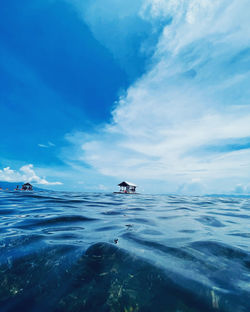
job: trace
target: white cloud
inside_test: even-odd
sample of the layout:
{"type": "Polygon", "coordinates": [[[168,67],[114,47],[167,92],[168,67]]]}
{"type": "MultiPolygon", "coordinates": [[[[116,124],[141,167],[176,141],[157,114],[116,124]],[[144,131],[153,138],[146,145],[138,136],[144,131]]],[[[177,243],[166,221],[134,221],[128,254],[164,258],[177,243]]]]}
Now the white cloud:
{"type": "Polygon", "coordinates": [[[44,144],[38,144],[38,146],[44,148],[48,148],[48,146],[44,144]]]}
{"type": "Polygon", "coordinates": [[[172,23],[165,27],[160,37],[150,70],[128,89],[126,95],[119,100],[113,112],[113,120],[89,138],[84,134],[82,140],[78,133],[75,141],[81,148],[81,153],[73,157],[87,163],[103,174],[115,177],[126,177],[130,179],[153,179],[162,183],[171,184],[176,191],[181,190],[203,192],[212,192],[232,189],[233,183],[249,182],[250,158],[250,150],[247,145],[241,144],[242,138],[250,143],[250,59],[249,0],[236,1],[180,0],[153,0],[145,2],[139,14],[153,23],[159,18],[172,17],[172,23]]]}
{"type": "Polygon", "coordinates": [[[26,182],[31,182],[42,185],[60,185],[63,183],[59,182],[50,182],[48,181],[44,178],[39,177],[35,172],[32,164],[27,165],[23,166],[18,171],[10,169],[10,167],[7,167],[2,170],[0,170],[0,181],[17,182],[21,181],[26,182]]]}
{"type": "Polygon", "coordinates": [[[20,173],[15,171],[11,169],[9,168],[11,167],[7,167],[2,170],[0,170],[0,180],[2,181],[6,181],[10,182],[19,181],[21,180],[21,175],[20,173]]]}
{"type": "Polygon", "coordinates": [[[54,147],[55,145],[55,144],[49,141],[47,144],[40,144],[39,142],[38,146],[44,148],[54,147]]]}

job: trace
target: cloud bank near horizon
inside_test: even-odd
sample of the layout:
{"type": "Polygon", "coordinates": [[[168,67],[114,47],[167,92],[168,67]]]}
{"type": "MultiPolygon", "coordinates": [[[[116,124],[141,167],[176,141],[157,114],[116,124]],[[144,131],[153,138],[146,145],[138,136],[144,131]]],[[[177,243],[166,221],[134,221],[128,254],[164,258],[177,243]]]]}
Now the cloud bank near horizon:
{"type": "Polygon", "coordinates": [[[18,170],[20,171],[14,170],[13,170],[9,167],[3,168],[3,170],[0,170],[0,181],[13,182],[32,182],[41,185],[62,185],[62,183],[60,182],[50,182],[45,179],[40,177],[36,174],[32,164],[28,164],[28,165],[23,166],[18,170]]]}
{"type": "Polygon", "coordinates": [[[125,177],[136,180],[149,179],[170,185],[172,191],[192,193],[230,191],[237,185],[248,185],[250,181],[249,177],[250,161],[250,55],[249,4],[249,0],[235,1],[217,0],[212,2],[207,0],[172,1],[158,0],[150,0],[142,3],[138,14],[153,24],[163,20],[168,20],[160,36],[149,70],[129,88],[124,96],[120,97],[112,113],[113,119],[94,134],[73,134],[67,138],[80,148],[74,158],[86,163],[102,174],[118,178],[125,177]]]}

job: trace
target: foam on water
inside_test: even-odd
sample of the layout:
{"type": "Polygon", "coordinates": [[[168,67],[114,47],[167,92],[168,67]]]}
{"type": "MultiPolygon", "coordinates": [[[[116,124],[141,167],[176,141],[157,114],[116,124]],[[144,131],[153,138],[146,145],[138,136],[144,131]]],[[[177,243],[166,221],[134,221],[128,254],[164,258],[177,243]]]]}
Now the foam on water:
{"type": "Polygon", "coordinates": [[[170,311],[223,311],[227,312],[250,311],[250,248],[249,239],[250,197],[195,197],[152,195],[136,195],[53,192],[48,191],[30,192],[10,192],[0,191],[0,311],[170,311]]]}

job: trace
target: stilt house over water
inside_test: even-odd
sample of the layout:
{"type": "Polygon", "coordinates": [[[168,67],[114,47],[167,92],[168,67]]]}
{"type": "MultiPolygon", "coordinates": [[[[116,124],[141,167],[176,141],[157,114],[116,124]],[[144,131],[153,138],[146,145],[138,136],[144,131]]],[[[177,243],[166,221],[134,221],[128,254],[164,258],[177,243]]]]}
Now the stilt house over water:
{"type": "Polygon", "coordinates": [[[136,187],[138,187],[134,184],[129,182],[124,181],[119,184],[118,185],[120,188],[120,192],[117,193],[126,193],[131,194],[136,193],[136,187]]]}

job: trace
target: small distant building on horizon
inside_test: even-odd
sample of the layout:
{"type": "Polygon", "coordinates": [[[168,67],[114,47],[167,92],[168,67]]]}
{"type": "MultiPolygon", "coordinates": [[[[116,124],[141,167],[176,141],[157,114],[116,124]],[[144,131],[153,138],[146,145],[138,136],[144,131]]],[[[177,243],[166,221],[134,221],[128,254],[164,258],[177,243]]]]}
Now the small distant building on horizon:
{"type": "Polygon", "coordinates": [[[29,183],[25,183],[24,185],[23,183],[21,190],[25,190],[32,191],[33,190],[33,186],[29,183]]]}
{"type": "Polygon", "coordinates": [[[115,193],[123,193],[127,194],[125,193],[131,194],[136,193],[136,188],[137,186],[135,184],[125,181],[122,182],[117,185],[120,187],[120,191],[115,193]]]}

